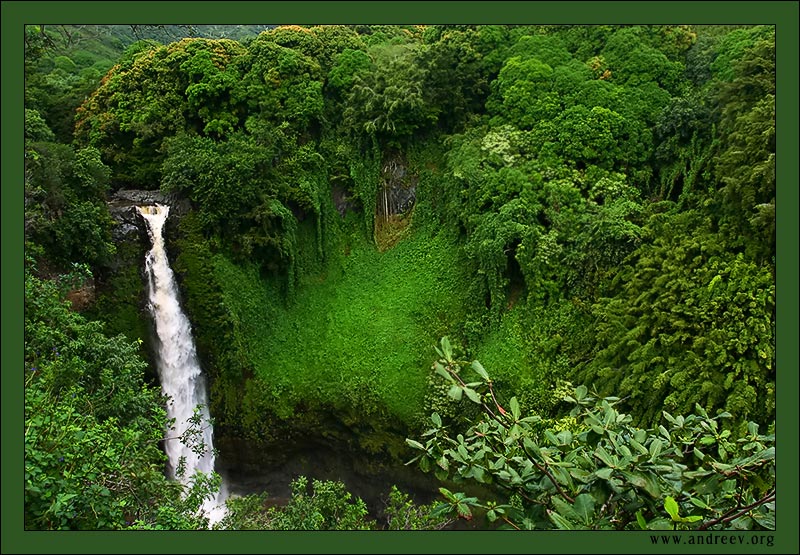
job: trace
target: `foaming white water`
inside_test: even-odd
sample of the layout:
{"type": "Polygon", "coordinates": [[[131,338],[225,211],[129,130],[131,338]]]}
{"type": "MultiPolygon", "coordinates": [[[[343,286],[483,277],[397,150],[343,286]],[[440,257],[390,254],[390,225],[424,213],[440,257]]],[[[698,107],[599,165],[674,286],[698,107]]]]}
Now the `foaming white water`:
{"type": "MultiPolygon", "coordinates": [[[[169,206],[164,205],[138,207],[139,212],[147,223],[152,245],[146,257],[146,271],[148,280],[149,308],[154,320],[158,338],[157,365],[163,394],[170,398],[167,407],[168,418],[174,419],[173,428],[168,430],[164,448],[168,457],[168,475],[187,484],[195,472],[212,473],[215,466],[215,456],[213,452],[213,428],[210,422],[205,379],[201,372],[192,335],[190,322],[180,307],[176,282],[168,260],[163,237],[163,228],[169,213],[169,206]],[[194,428],[203,430],[187,442],[179,440],[192,425],[190,420],[199,406],[201,420],[194,428]],[[199,455],[191,449],[201,441],[205,448],[199,455]],[[182,476],[176,476],[181,459],[185,465],[182,476]]],[[[224,483],[215,499],[206,500],[202,508],[213,525],[225,515],[224,503],[227,493],[224,483]]]]}

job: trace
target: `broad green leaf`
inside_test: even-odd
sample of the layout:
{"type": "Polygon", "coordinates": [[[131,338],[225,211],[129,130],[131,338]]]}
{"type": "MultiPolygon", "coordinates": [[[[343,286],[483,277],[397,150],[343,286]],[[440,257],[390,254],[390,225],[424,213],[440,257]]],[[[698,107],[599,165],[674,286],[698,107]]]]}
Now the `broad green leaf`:
{"type": "Polygon", "coordinates": [[[502,468],[506,465],[506,458],[501,456],[495,461],[490,465],[493,470],[498,470],[502,468]]]}
{"type": "Polygon", "coordinates": [[[649,454],[648,450],[641,443],[636,440],[632,438],[628,441],[638,452],[645,455],[649,454]]]}
{"type": "Polygon", "coordinates": [[[773,446],[762,451],[754,453],[754,454],[743,459],[732,461],[730,462],[737,466],[747,466],[765,461],[772,460],[775,458],[775,449],[773,446]]]}
{"type": "Polygon", "coordinates": [[[455,496],[449,489],[440,486],[439,491],[449,502],[456,502],[457,500],[455,496]]]}
{"type": "Polygon", "coordinates": [[[646,483],[644,489],[649,495],[655,499],[660,499],[662,494],[661,488],[656,477],[649,473],[645,473],[644,475],[646,483]]]}
{"type": "Polygon", "coordinates": [[[652,530],[673,530],[673,524],[668,520],[664,518],[659,517],[650,521],[647,525],[647,529],[652,530]]]}
{"type": "Polygon", "coordinates": [[[604,449],[602,445],[598,445],[595,451],[595,454],[603,463],[612,468],[616,466],[617,461],[613,459],[611,455],[604,449]]]}
{"type": "MultiPolygon", "coordinates": [[[[591,479],[591,473],[587,471],[579,469],[573,469],[575,468],[569,470],[569,474],[575,479],[583,483],[588,483],[591,479]]],[[[611,468],[607,470],[612,470],[611,468]]]]}
{"type": "Polygon", "coordinates": [[[554,511],[548,511],[548,515],[557,528],[563,530],[571,530],[575,529],[573,524],[561,515],[554,511]]]}
{"type": "Polygon", "coordinates": [[[442,351],[445,359],[449,362],[453,360],[452,353],[452,347],[447,336],[441,338],[442,351]]]}
{"type": "Polygon", "coordinates": [[[406,438],[406,443],[413,448],[424,451],[426,451],[425,447],[420,443],[412,439],[411,439],[406,438]]]}
{"type": "Polygon", "coordinates": [[[607,480],[609,479],[613,472],[612,468],[605,467],[605,468],[598,469],[595,473],[596,476],[602,479],[607,480]]]}
{"type": "Polygon", "coordinates": [[[476,371],[480,377],[487,381],[490,379],[487,372],[479,361],[474,360],[471,365],[472,369],[476,371]]]}
{"type": "Polygon", "coordinates": [[[541,456],[541,452],[539,446],[535,443],[528,437],[523,437],[523,444],[526,449],[539,458],[541,456]]]}
{"type": "Polygon", "coordinates": [[[509,402],[511,411],[514,419],[519,420],[521,414],[519,405],[518,401],[516,397],[512,397],[509,402]]]}
{"type": "Polygon", "coordinates": [[[640,474],[635,472],[621,471],[620,470],[620,474],[625,477],[626,480],[633,485],[641,489],[644,489],[646,485],[646,481],[644,477],[640,474]]]}
{"type": "Polygon", "coordinates": [[[776,523],[775,520],[775,513],[763,513],[759,511],[754,511],[750,513],[750,514],[755,521],[761,526],[768,530],[775,530],[776,523]]]}
{"type": "Polygon", "coordinates": [[[585,525],[589,525],[594,515],[594,506],[595,502],[592,496],[584,493],[577,496],[573,505],[573,509],[578,516],[580,521],[585,525]]]}
{"type": "Polygon", "coordinates": [[[604,410],[604,414],[603,427],[608,428],[612,423],[616,421],[616,412],[611,406],[606,406],[604,410]]]}
{"type": "Polygon", "coordinates": [[[558,514],[571,521],[579,521],[580,517],[573,505],[569,503],[560,497],[555,496],[551,498],[551,503],[558,513],[558,514]]]}
{"type": "Polygon", "coordinates": [[[434,365],[435,371],[449,381],[454,383],[454,379],[450,373],[446,370],[442,364],[437,361],[434,365]]]}
{"type": "Polygon", "coordinates": [[[679,507],[677,503],[673,497],[667,496],[664,503],[664,507],[668,514],[669,514],[673,521],[678,522],[680,521],[679,511],[679,507]]]}
{"type": "Polygon", "coordinates": [[[481,396],[474,390],[470,388],[464,388],[464,392],[471,401],[475,403],[481,403],[481,396]]]}
{"type": "Polygon", "coordinates": [[[581,385],[576,388],[575,392],[575,396],[578,401],[582,401],[586,396],[588,392],[588,390],[586,386],[585,385],[581,385]]]}
{"type": "Polygon", "coordinates": [[[659,499],[661,495],[661,490],[655,478],[648,473],[633,471],[634,472],[620,471],[627,481],[636,487],[643,490],[655,499],[659,499]]]}
{"type": "Polygon", "coordinates": [[[431,469],[431,460],[427,457],[423,457],[419,459],[419,465],[421,470],[425,473],[429,472],[431,469]]]}
{"type": "Polygon", "coordinates": [[[431,516],[436,517],[440,517],[446,515],[450,513],[452,509],[449,504],[441,503],[437,503],[431,512],[431,516]]]}
{"type": "Polygon", "coordinates": [[[433,424],[437,427],[441,427],[442,425],[442,421],[440,415],[437,415],[439,414],[435,412],[431,414],[430,418],[433,424]]]}
{"type": "Polygon", "coordinates": [[[642,530],[646,530],[647,528],[647,523],[642,513],[641,509],[636,512],[637,523],[642,530]]]}
{"type": "Polygon", "coordinates": [[[561,445],[569,445],[572,441],[573,437],[571,432],[568,430],[563,430],[557,434],[558,443],[561,445]]]}
{"type": "Polygon", "coordinates": [[[658,438],[654,438],[650,445],[650,461],[653,462],[660,454],[662,450],[663,445],[662,441],[658,438]]]}
{"type": "Polygon", "coordinates": [[[447,395],[456,401],[460,401],[463,393],[463,389],[458,385],[454,385],[450,387],[447,395]]]}
{"type": "Polygon", "coordinates": [[[556,477],[558,482],[565,485],[571,489],[573,489],[574,485],[571,477],[569,473],[565,468],[558,466],[551,466],[551,473],[556,477]]]}

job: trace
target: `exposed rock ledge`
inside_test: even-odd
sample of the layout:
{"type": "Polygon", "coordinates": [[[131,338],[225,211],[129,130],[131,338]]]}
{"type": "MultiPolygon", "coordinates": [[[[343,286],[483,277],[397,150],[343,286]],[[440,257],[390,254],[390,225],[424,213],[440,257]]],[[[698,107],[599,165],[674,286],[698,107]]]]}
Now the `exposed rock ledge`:
{"type": "Polygon", "coordinates": [[[136,206],[158,204],[170,205],[170,216],[182,216],[190,210],[190,201],[174,193],[165,193],[160,191],[138,190],[120,190],[110,195],[108,202],[109,211],[112,217],[118,224],[113,231],[113,237],[115,241],[122,241],[140,238],[147,241],[147,233],[141,217],[136,209],[136,206]]]}

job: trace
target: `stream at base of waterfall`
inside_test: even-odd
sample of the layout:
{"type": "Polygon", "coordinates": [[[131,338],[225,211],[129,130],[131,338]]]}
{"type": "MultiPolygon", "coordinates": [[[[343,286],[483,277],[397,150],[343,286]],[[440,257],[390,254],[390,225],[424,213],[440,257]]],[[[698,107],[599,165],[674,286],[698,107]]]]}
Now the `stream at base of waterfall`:
{"type": "MultiPolygon", "coordinates": [[[[157,337],[157,367],[163,393],[168,397],[167,414],[173,426],[167,430],[164,446],[168,461],[168,476],[188,484],[195,472],[210,473],[215,470],[215,457],[213,443],[213,427],[210,420],[206,382],[199,363],[189,321],[180,305],[177,285],[166,252],[163,233],[163,228],[169,213],[169,205],[139,206],[139,212],[147,223],[152,245],[145,262],[149,300],[148,306],[154,320],[157,337]]],[[[225,513],[226,486],[224,480],[216,497],[205,501],[202,508],[212,525],[222,519],[225,513]]]]}

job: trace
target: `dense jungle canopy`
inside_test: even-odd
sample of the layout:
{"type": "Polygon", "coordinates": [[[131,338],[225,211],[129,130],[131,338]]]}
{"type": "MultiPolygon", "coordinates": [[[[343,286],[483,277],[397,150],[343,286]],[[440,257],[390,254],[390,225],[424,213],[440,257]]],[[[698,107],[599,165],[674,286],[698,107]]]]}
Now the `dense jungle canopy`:
{"type": "Polygon", "coordinates": [[[421,501],[385,483],[386,505],[376,512],[337,480],[294,480],[289,499],[271,503],[269,492],[233,498],[220,529],[431,529],[469,523],[477,528],[774,530],[775,526],[776,270],[776,35],[771,25],[528,25],[104,26],[40,25],[25,29],[25,527],[31,529],[187,529],[209,527],[196,507],[219,484],[216,475],[198,476],[190,492],[165,477],[160,441],[167,419],[152,360],[153,339],[144,300],[142,240],[121,235],[108,203],[121,190],[157,191],[187,206],[169,225],[167,243],[210,392],[210,410],[222,447],[246,444],[265,455],[301,444],[338,446],[366,468],[392,468],[413,459],[412,469],[436,475],[435,499],[421,501]]]}

